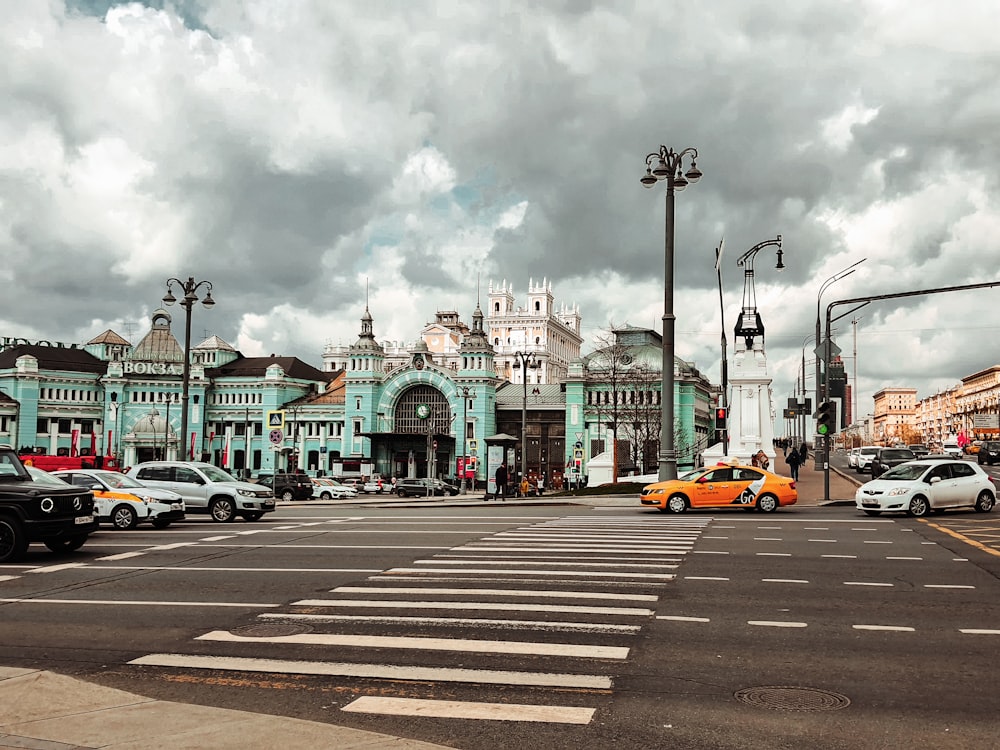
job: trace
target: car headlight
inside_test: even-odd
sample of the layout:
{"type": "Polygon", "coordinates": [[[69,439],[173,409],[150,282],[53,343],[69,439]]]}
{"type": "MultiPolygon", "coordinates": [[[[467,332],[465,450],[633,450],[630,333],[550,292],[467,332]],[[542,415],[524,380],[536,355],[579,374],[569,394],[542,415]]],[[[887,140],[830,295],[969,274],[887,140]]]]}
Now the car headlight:
{"type": "Polygon", "coordinates": [[[891,496],[897,496],[909,494],[911,492],[911,488],[907,487],[895,487],[884,494],[891,496]]]}
{"type": "Polygon", "coordinates": [[[256,492],[248,489],[238,488],[237,493],[243,496],[252,497],[256,496],[256,492]]]}

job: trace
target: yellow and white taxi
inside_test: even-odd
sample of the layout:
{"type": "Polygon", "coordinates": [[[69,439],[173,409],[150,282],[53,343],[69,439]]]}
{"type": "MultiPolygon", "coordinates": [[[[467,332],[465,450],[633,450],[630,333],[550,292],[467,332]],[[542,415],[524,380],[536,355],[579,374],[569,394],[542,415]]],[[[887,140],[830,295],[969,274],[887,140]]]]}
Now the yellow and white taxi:
{"type": "Polygon", "coordinates": [[[94,510],[99,522],[108,523],[118,530],[132,529],[141,522],[148,521],[155,529],[167,528],[171,523],[185,518],[185,505],[181,496],[171,491],[148,487],[128,476],[115,471],[87,469],[58,470],[52,474],[69,483],[92,491],[94,498],[94,510]]]}
{"type": "Polygon", "coordinates": [[[773,512],[779,507],[791,505],[797,502],[797,492],[794,480],[773,473],[761,468],[736,464],[721,464],[687,472],[675,480],[668,480],[647,485],[641,490],[640,501],[642,505],[655,507],[664,512],[681,513],[689,509],[710,508],[733,508],[755,509],[764,512],[773,512]]]}

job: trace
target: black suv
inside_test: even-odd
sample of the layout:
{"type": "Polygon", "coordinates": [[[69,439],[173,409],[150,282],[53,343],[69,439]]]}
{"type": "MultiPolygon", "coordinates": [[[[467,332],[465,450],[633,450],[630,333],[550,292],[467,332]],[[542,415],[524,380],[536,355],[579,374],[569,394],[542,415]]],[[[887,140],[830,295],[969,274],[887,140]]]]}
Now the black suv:
{"type": "Polygon", "coordinates": [[[275,497],[285,501],[296,500],[306,500],[312,498],[313,486],[309,475],[302,473],[281,473],[277,474],[260,474],[257,479],[259,484],[271,488],[275,497]]]}
{"type": "Polygon", "coordinates": [[[984,441],[981,446],[977,455],[980,466],[984,464],[991,465],[1000,462],[1000,441],[984,441]]]}
{"type": "Polygon", "coordinates": [[[876,478],[889,469],[905,462],[915,460],[914,452],[908,448],[878,448],[870,463],[870,470],[872,479],[876,478]]]}
{"type": "Polygon", "coordinates": [[[0,563],[15,561],[23,557],[30,543],[41,542],[54,552],[72,551],[81,548],[90,533],[97,530],[98,524],[94,511],[93,494],[89,491],[75,487],[36,469],[29,470],[23,466],[15,451],[8,447],[0,447],[0,563]]]}
{"type": "Polygon", "coordinates": [[[428,496],[438,496],[450,494],[443,484],[439,481],[427,478],[402,478],[397,481],[395,491],[398,496],[403,497],[411,496],[415,497],[428,496]]]}

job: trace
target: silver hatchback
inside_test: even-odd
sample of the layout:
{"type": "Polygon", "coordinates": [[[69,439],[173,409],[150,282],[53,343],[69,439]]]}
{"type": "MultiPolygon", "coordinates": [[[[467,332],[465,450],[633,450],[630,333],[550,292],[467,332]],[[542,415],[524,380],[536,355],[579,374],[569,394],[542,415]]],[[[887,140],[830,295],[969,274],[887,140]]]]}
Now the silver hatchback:
{"type": "Polygon", "coordinates": [[[884,512],[904,512],[916,517],[926,516],[928,512],[948,509],[971,508],[982,513],[991,511],[996,501],[996,488],[990,476],[976,464],[960,460],[918,460],[905,463],[888,470],[879,477],[860,486],[856,492],[856,507],[868,515],[877,516],[884,512]]]}

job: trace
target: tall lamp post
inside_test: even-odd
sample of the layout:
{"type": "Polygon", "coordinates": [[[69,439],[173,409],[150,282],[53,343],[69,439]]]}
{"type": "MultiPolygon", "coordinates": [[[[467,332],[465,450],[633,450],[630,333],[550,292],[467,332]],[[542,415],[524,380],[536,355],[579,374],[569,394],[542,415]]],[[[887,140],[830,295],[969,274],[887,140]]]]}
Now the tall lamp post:
{"type": "Polygon", "coordinates": [[[189,402],[190,357],[191,322],[192,306],[199,301],[198,290],[204,286],[206,292],[201,300],[205,308],[211,308],[216,303],[210,294],[214,286],[210,280],[195,281],[192,276],[185,281],[172,277],[167,280],[167,293],[161,300],[167,305],[172,305],[177,301],[172,292],[172,286],[176,283],[184,293],[180,303],[185,310],[185,328],[182,390],[181,444],[187,446],[189,439],[187,434],[188,426],[189,402]]]}
{"type": "Polygon", "coordinates": [[[468,422],[466,413],[469,403],[469,398],[476,398],[476,391],[475,386],[467,385],[459,385],[457,390],[462,397],[462,480],[459,486],[459,492],[464,495],[465,493],[465,477],[469,473],[468,464],[469,457],[467,447],[469,443],[468,422]]]}
{"type": "MultiPolygon", "coordinates": [[[[867,259],[863,258],[826,279],[821,286],[817,295],[817,309],[815,327],[816,354],[815,367],[815,403],[814,408],[818,409],[820,404],[827,400],[828,386],[826,382],[827,374],[825,370],[821,373],[821,363],[824,359],[825,344],[821,337],[821,299],[825,290],[834,283],[853,273],[858,265],[867,259]]],[[[814,469],[822,468],[820,448],[817,444],[814,448],[814,469]]],[[[825,448],[828,438],[823,438],[824,446],[823,455],[826,455],[825,448]]]]}
{"type": "Polygon", "coordinates": [[[153,435],[152,440],[153,460],[157,460],[158,447],[155,420],[159,415],[158,411],[154,406],[148,414],[150,424],[153,435]]]}
{"type": "Polygon", "coordinates": [[[521,428],[521,474],[520,481],[523,482],[527,476],[527,390],[528,368],[537,369],[542,365],[534,352],[528,352],[514,351],[515,360],[512,365],[514,369],[523,369],[522,423],[521,428]]]}
{"type": "Polygon", "coordinates": [[[698,151],[694,148],[686,148],[678,153],[660,144],[658,151],[648,154],[645,160],[647,167],[646,173],[640,180],[644,187],[650,188],[661,180],[666,183],[664,290],[664,310],[662,322],[662,345],[661,428],[658,477],[660,481],[677,478],[677,460],[674,436],[674,341],[675,319],[673,308],[674,276],[674,193],[682,190],[689,184],[696,183],[703,175],[696,165],[698,151]],[[686,173],[682,170],[685,159],[690,159],[690,166],[686,173]]]}

